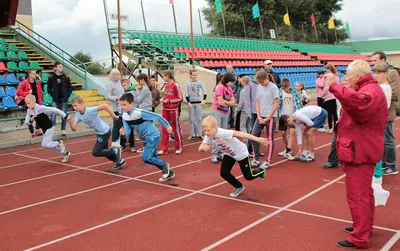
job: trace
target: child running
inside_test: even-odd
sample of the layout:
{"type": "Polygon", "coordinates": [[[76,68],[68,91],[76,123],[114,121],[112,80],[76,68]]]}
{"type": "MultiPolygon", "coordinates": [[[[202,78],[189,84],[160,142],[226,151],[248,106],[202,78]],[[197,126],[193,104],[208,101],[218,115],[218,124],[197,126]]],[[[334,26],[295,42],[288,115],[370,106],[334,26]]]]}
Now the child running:
{"type": "MultiPolygon", "coordinates": [[[[134,99],[136,99],[137,93],[136,94],[136,89],[135,87],[131,85],[130,81],[127,79],[123,79],[121,82],[121,84],[125,91],[125,93],[130,93],[133,95],[134,99]]],[[[135,147],[135,142],[134,133],[133,131],[129,137],[129,143],[130,151],[133,153],[137,151],[135,147]]],[[[120,141],[121,143],[121,148],[122,152],[124,152],[126,147],[126,138],[124,137],[122,137],[120,141]]],[[[122,114],[122,108],[120,111],[120,114],[122,114]]],[[[137,108],[137,103],[136,106],[137,108]]]]}
{"type": "Polygon", "coordinates": [[[55,131],[55,127],[52,121],[47,114],[58,115],[65,119],[67,116],[64,112],[56,108],[39,105],[36,102],[36,97],[32,94],[28,94],[25,98],[25,103],[27,107],[27,112],[25,120],[25,124],[30,125],[35,121],[37,125],[41,128],[43,132],[42,147],[46,148],[59,153],[63,156],[62,163],[66,163],[69,159],[72,154],[68,151],[67,151],[65,146],[61,140],[55,141],[53,140],[53,136],[55,131]]]}
{"type": "Polygon", "coordinates": [[[120,101],[121,106],[124,112],[122,116],[124,127],[120,129],[120,134],[128,137],[132,132],[134,128],[139,135],[139,136],[144,142],[144,151],[142,157],[143,161],[148,164],[154,165],[162,171],[162,177],[158,180],[162,182],[173,178],[175,174],[170,168],[170,164],[158,158],[156,149],[160,139],[160,133],[159,131],[152,122],[154,120],[160,123],[170,134],[173,130],[168,121],[157,114],[146,110],[139,109],[134,107],[134,99],[132,94],[127,93],[121,96],[120,101]]]}
{"type": "Polygon", "coordinates": [[[97,106],[89,107],[85,107],[83,99],[81,96],[77,95],[72,99],[71,104],[74,110],[76,111],[75,120],[73,121],[71,116],[68,116],[67,120],[69,124],[72,131],[76,131],[78,127],[79,122],[81,121],[90,127],[94,128],[97,134],[97,139],[95,144],[92,150],[92,155],[95,157],[105,157],[116,164],[111,168],[115,170],[119,169],[126,164],[125,160],[121,158],[121,148],[109,148],[108,143],[111,133],[110,127],[107,123],[100,119],[98,112],[102,110],[106,110],[112,117],[114,121],[120,119],[113,110],[108,104],[102,104],[97,106]]]}
{"type": "Polygon", "coordinates": [[[326,120],[327,112],[322,108],[318,106],[313,105],[309,105],[295,112],[292,116],[286,115],[282,115],[279,120],[279,126],[283,128],[288,126],[295,125],[296,129],[298,146],[298,154],[295,158],[303,162],[310,162],[315,160],[314,149],[314,143],[315,141],[314,134],[316,130],[325,124],[326,120]],[[302,147],[302,124],[307,125],[303,133],[304,139],[304,147],[302,147]]]}
{"type": "Polygon", "coordinates": [[[225,152],[222,160],[220,173],[221,177],[234,187],[235,187],[234,191],[229,195],[232,197],[236,197],[245,190],[245,186],[232,175],[231,171],[236,161],[239,163],[242,172],[246,180],[252,180],[256,178],[264,179],[266,176],[266,171],[260,168],[251,171],[251,165],[247,146],[235,137],[238,137],[255,141],[261,144],[268,145],[268,140],[264,138],[259,138],[247,133],[236,131],[223,129],[217,126],[217,119],[211,116],[207,116],[203,121],[202,125],[205,136],[203,141],[198,150],[201,152],[211,151],[211,144],[217,144],[219,148],[225,152]]]}

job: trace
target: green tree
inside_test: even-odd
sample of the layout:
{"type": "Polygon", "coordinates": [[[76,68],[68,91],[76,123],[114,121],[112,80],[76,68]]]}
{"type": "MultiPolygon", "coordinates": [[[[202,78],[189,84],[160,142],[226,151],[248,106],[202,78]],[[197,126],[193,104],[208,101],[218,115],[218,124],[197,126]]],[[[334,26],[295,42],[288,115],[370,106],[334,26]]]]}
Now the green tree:
{"type": "MultiPolygon", "coordinates": [[[[292,28],[293,41],[316,42],[316,38],[314,28],[311,24],[310,15],[314,13],[317,26],[318,39],[318,43],[335,43],[335,37],[334,30],[328,30],[327,22],[334,14],[342,9],[343,0],[258,0],[261,15],[261,19],[264,29],[264,38],[270,39],[269,29],[275,29],[276,22],[276,33],[279,40],[291,40],[290,28],[292,28]],[[286,13],[286,5],[289,9],[289,14],[291,23],[291,27],[283,23],[283,17],[286,13]]],[[[253,19],[251,8],[255,1],[248,0],[246,1],[238,1],[222,0],[223,8],[225,19],[227,36],[240,37],[244,37],[243,24],[243,17],[246,27],[247,38],[261,38],[260,25],[259,19],[253,19]]],[[[202,10],[206,20],[207,20],[211,29],[210,35],[221,36],[224,34],[221,13],[216,13],[214,0],[206,0],[209,6],[202,10]]],[[[347,37],[342,21],[335,19],[336,30],[338,41],[344,41],[347,37]]]]}
{"type": "Polygon", "coordinates": [[[91,74],[93,74],[98,75],[103,73],[104,67],[99,63],[98,62],[94,63],[89,63],[93,61],[92,56],[91,57],[90,53],[85,53],[82,51],[78,51],[74,56],[70,58],[70,62],[71,61],[76,64],[80,67],[83,68],[82,63],[86,65],[87,71],[91,74]],[[80,63],[78,61],[79,59],[80,63]],[[88,63],[90,64],[86,64],[86,63],[88,63]]]}

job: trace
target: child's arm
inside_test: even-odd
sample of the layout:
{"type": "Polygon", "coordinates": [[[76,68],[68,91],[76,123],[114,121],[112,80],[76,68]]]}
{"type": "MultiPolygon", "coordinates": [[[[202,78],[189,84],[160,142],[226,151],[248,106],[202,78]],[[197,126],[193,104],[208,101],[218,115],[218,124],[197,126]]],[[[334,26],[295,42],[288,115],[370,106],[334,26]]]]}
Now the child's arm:
{"type": "Polygon", "coordinates": [[[162,117],[159,115],[155,113],[149,111],[143,110],[142,109],[141,116],[142,114],[142,119],[149,121],[155,120],[155,121],[159,122],[162,126],[166,128],[168,133],[172,133],[172,128],[167,120],[162,117]]]}
{"type": "Polygon", "coordinates": [[[114,120],[118,120],[119,118],[120,117],[116,116],[112,108],[107,104],[101,104],[97,107],[98,111],[105,110],[109,113],[114,120]]]}
{"type": "Polygon", "coordinates": [[[207,96],[207,92],[206,87],[204,83],[200,81],[201,85],[201,89],[203,93],[203,96],[202,105],[204,105],[206,101],[207,96]]]}
{"type": "Polygon", "coordinates": [[[198,149],[199,152],[207,152],[211,151],[212,148],[210,144],[202,142],[198,149]]]}
{"type": "Polygon", "coordinates": [[[47,114],[53,114],[58,115],[64,118],[67,118],[67,115],[62,111],[56,108],[52,107],[44,106],[40,106],[40,112],[47,114]]]}
{"type": "Polygon", "coordinates": [[[132,129],[131,128],[128,124],[124,119],[122,119],[123,123],[123,127],[120,128],[120,134],[123,136],[125,136],[125,138],[128,138],[131,133],[132,129]]]}
{"type": "Polygon", "coordinates": [[[256,98],[256,112],[258,120],[261,122],[262,120],[260,113],[260,107],[259,98],[256,98]]]}
{"type": "Polygon", "coordinates": [[[25,123],[27,125],[28,125],[32,124],[31,115],[32,115],[30,111],[30,109],[28,109],[26,115],[24,124],[25,123]]]}
{"type": "Polygon", "coordinates": [[[143,101],[147,96],[150,92],[149,88],[147,88],[143,87],[142,90],[141,90],[139,95],[137,95],[135,102],[136,103],[140,104],[140,103],[144,102],[143,101]]]}
{"type": "Polygon", "coordinates": [[[238,137],[244,139],[248,139],[252,141],[254,141],[267,146],[268,144],[268,139],[266,138],[260,138],[244,132],[238,131],[233,131],[233,135],[234,137],[238,137]]]}
{"type": "Polygon", "coordinates": [[[72,117],[73,116],[69,115],[66,120],[67,120],[68,123],[72,131],[76,131],[78,127],[79,121],[80,120],[76,120],[72,121],[72,117]]]}
{"type": "Polygon", "coordinates": [[[169,103],[179,103],[183,101],[182,95],[179,85],[176,83],[175,82],[174,87],[175,97],[171,97],[173,98],[169,99],[169,103]]]}

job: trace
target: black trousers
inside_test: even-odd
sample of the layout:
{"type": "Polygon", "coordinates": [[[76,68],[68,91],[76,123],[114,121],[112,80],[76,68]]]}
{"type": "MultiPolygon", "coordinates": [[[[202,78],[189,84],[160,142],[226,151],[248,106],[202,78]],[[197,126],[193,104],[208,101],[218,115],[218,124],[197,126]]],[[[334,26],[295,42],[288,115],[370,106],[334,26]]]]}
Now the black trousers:
{"type": "Polygon", "coordinates": [[[235,125],[235,129],[236,131],[240,131],[240,123],[241,111],[240,111],[238,112],[237,112],[236,116],[235,125]]]}
{"type": "Polygon", "coordinates": [[[92,151],[92,155],[95,157],[105,157],[111,161],[116,162],[117,158],[117,157],[113,149],[110,149],[108,146],[108,141],[111,135],[111,131],[108,132],[108,133],[101,135],[97,135],[96,143],[93,148],[92,151]]]}
{"type": "Polygon", "coordinates": [[[335,166],[337,166],[339,163],[336,151],[336,134],[333,134],[331,146],[331,150],[329,155],[328,158],[328,162],[335,166]]]}
{"type": "MultiPolygon", "coordinates": [[[[236,177],[231,174],[231,171],[236,161],[236,160],[229,156],[225,154],[221,164],[220,176],[230,184],[236,188],[238,188],[242,187],[242,183],[235,178],[236,177]]],[[[252,180],[259,177],[261,175],[266,171],[262,169],[260,169],[252,170],[250,161],[249,157],[246,157],[246,158],[240,161],[238,161],[239,164],[244,177],[247,180],[252,180]]]]}
{"type": "Polygon", "coordinates": [[[333,125],[338,121],[337,110],[336,98],[335,99],[324,102],[324,104],[325,108],[328,114],[328,123],[329,129],[333,129],[333,125]]]}

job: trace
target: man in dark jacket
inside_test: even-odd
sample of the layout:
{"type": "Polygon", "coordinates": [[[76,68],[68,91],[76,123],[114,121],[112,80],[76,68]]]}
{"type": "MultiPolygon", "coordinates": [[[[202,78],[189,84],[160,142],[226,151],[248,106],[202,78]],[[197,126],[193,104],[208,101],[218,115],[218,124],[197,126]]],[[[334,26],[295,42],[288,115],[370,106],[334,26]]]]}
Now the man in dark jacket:
{"type": "Polygon", "coordinates": [[[281,80],[278,74],[272,70],[272,63],[274,63],[270,60],[266,60],[264,63],[264,67],[266,72],[272,75],[274,81],[273,82],[279,87],[277,88],[281,88],[281,80]]]}
{"type": "MultiPolygon", "coordinates": [[[[54,72],[50,76],[48,80],[48,92],[51,96],[53,100],[52,106],[61,110],[65,113],[67,112],[67,108],[68,100],[72,92],[72,87],[71,82],[69,78],[63,71],[63,67],[61,63],[57,62],[54,67],[55,67],[54,72]]],[[[63,117],[61,125],[61,131],[62,135],[66,135],[66,121],[63,117]]],[[[55,127],[56,125],[56,115],[52,116],[52,121],[55,127]]]]}
{"type": "Polygon", "coordinates": [[[346,176],[346,187],[347,199],[353,222],[352,227],[347,227],[343,230],[350,233],[348,239],[337,243],[338,246],[346,248],[369,248],[369,238],[373,230],[373,225],[375,205],[374,196],[372,186],[372,179],[374,174],[375,164],[381,160],[384,148],[384,134],[388,113],[387,104],[385,96],[382,89],[370,74],[370,66],[366,61],[360,60],[355,60],[348,66],[346,75],[347,87],[340,84],[335,83],[336,77],[332,74],[328,74],[327,80],[330,85],[329,91],[335,96],[342,105],[342,114],[338,123],[336,133],[337,138],[336,143],[337,154],[339,161],[343,163],[346,176]]]}

